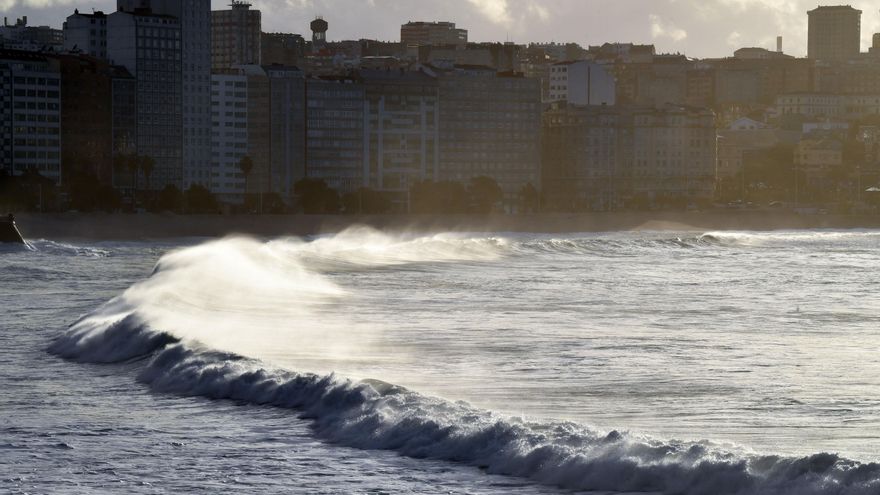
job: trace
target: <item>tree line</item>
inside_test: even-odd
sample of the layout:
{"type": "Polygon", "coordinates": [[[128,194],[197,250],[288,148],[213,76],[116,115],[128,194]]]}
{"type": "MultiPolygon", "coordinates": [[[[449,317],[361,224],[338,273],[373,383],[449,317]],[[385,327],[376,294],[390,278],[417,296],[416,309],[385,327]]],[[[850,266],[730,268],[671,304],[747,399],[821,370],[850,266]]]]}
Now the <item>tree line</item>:
{"type": "MultiPolygon", "coordinates": [[[[194,183],[184,191],[174,185],[167,185],[159,191],[150,186],[156,162],[153,158],[131,154],[117,156],[114,160],[114,187],[102,181],[92,172],[83,167],[78,168],[79,172],[68,175],[61,186],[33,169],[15,177],[0,169],[0,209],[12,211],[32,211],[131,212],[138,211],[210,214],[226,212],[240,213],[371,214],[399,213],[438,214],[488,213],[501,210],[504,199],[503,191],[493,178],[485,176],[475,177],[466,184],[452,181],[418,181],[404,193],[391,193],[364,187],[341,194],[322,179],[304,177],[293,184],[293,204],[287,203],[276,193],[256,193],[248,191],[248,181],[253,169],[253,161],[245,156],[239,163],[245,185],[243,200],[240,204],[222,204],[208,188],[194,183]]],[[[535,187],[529,184],[520,189],[518,211],[533,212],[539,209],[539,194],[535,187]]]]}

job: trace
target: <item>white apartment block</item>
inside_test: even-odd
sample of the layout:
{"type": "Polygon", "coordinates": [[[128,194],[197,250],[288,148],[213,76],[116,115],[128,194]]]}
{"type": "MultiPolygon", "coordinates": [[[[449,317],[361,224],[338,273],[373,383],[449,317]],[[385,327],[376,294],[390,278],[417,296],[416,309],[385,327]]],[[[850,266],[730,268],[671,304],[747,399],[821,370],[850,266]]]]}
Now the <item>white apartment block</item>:
{"type": "Polygon", "coordinates": [[[212,124],[211,143],[212,149],[210,189],[223,202],[240,204],[244,201],[245,179],[239,167],[240,160],[248,154],[248,77],[243,74],[211,74],[211,114],[212,124]]]}
{"type": "Polygon", "coordinates": [[[549,80],[549,101],[566,101],[571,104],[580,105],[614,105],[616,93],[615,88],[615,79],[602,65],[589,61],[569,61],[557,63],[550,67],[549,80]]]}
{"type": "Polygon", "coordinates": [[[78,8],[72,15],[68,16],[63,25],[63,46],[64,50],[72,51],[76,50],[94,57],[103,59],[107,59],[107,15],[100,11],[90,14],[79,13],[78,8]]]}

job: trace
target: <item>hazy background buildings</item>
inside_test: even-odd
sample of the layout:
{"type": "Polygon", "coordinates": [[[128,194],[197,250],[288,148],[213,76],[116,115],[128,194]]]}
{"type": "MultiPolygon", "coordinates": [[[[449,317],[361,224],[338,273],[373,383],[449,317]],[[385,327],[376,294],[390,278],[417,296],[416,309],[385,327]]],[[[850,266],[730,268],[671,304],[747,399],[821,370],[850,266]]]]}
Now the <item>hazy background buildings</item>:
{"type": "MultiPolygon", "coordinates": [[[[773,47],[735,46],[723,57],[695,59],[679,53],[661,53],[654,43],[609,42],[584,47],[576,43],[472,42],[467,28],[449,21],[405,20],[399,25],[399,40],[334,39],[334,21],[347,13],[312,18],[297,32],[265,32],[263,12],[250,3],[236,0],[212,11],[210,0],[120,0],[112,11],[69,12],[61,30],[30,26],[24,18],[3,25],[0,73],[4,105],[0,165],[9,176],[41,181],[60,192],[53,205],[73,205],[91,182],[120,195],[118,209],[178,208],[185,190],[188,200],[212,194],[212,209],[341,211],[364,210],[364,197],[380,198],[381,210],[412,211],[414,203],[432,195],[449,198],[450,211],[479,209],[487,197],[491,208],[507,211],[707,207],[712,204],[820,204],[849,209],[865,208],[860,192],[878,181],[877,130],[880,125],[880,34],[866,53],[860,50],[862,11],[849,6],[823,6],[798,13],[801,24],[809,27],[805,58],[785,54],[786,38],[773,36],[773,47]]],[[[654,36],[686,36],[660,20],[654,36]]],[[[539,22],[545,15],[529,2],[532,17],[539,22]]]]}

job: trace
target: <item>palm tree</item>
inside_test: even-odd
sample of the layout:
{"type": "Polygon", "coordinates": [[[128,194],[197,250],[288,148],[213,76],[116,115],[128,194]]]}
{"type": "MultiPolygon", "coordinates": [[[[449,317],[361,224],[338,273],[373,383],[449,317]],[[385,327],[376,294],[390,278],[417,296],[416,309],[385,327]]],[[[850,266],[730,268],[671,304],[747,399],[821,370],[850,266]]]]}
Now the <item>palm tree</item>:
{"type": "Polygon", "coordinates": [[[248,179],[249,175],[253,169],[254,165],[252,158],[246,155],[239,160],[238,167],[241,171],[244,177],[245,184],[244,185],[244,197],[247,198],[248,184],[248,179]]]}

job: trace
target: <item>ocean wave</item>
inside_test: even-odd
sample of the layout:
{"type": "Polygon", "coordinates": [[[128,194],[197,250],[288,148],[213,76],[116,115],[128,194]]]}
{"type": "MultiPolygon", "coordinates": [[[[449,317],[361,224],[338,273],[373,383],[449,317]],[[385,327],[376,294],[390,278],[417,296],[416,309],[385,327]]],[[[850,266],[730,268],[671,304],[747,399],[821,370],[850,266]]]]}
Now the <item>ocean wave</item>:
{"type": "Polygon", "coordinates": [[[511,243],[511,251],[521,254],[546,253],[555,254],[621,256],[629,256],[647,251],[662,251],[719,247],[735,247],[736,243],[710,234],[673,236],[666,234],[651,236],[643,236],[628,238],[620,236],[590,235],[585,235],[566,238],[543,238],[511,243]]]}
{"type": "Polygon", "coordinates": [[[770,231],[766,232],[750,231],[715,231],[707,232],[700,236],[700,239],[710,242],[733,246],[748,247],[808,244],[812,246],[831,243],[836,244],[862,242],[875,242],[880,239],[880,231],[872,230],[814,230],[810,231],[770,231]]]}
{"type": "Polygon", "coordinates": [[[859,243],[873,243],[880,238],[880,232],[874,231],[848,230],[844,231],[778,231],[774,232],[716,231],[671,235],[667,232],[642,232],[629,236],[621,233],[609,234],[574,234],[564,238],[550,237],[509,243],[511,251],[523,254],[535,252],[557,254],[574,254],[616,256],[629,256],[635,254],[642,254],[646,251],[670,251],[700,249],[714,250],[723,249],[746,249],[791,247],[823,245],[836,246],[845,245],[845,249],[851,249],[859,243]]]}
{"type": "MultiPolygon", "coordinates": [[[[267,364],[246,350],[250,341],[281,342],[288,346],[325,348],[350,327],[322,312],[319,320],[314,309],[332,302],[344,302],[348,292],[331,281],[323,272],[341,267],[382,267],[390,263],[483,262],[537,248],[573,252],[591,245],[577,241],[571,244],[545,239],[530,244],[507,239],[454,235],[436,237],[390,236],[364,231],[324,237],[311,241],[281,240],[263,243],[243,238],[224,239],[172,252],[160,259],[152,275],[76,322],[50,345],[49,351],[70,360],[99,363],[126,362],[143,358],[137,379],[157,392],[231,400],[291,409],[312,420],[315,435],[327,441],[358,448],[392,450],[406,456],[456,462],[485,469],[489,473],[521,477],[569,489],[680,494],[814,494],[859,495],[880,493],[880,465],[855,462],[827,452],[803,457],[757,455],[704,442],[683,442],[657,439],[620,431],[603,432],[572,422],[535,421],[505,416],[461,402],[434,397],[378,380],[357,381],[330,374],[298,372],[267,364]]],[[[677,245],[678,239],[660,238],[654,246],[677,245]]]]}
{"type": "Polygon", "coordinates": [[[196,342],[181,342],[167,334],[150,329],[136,318],[127,318],[107,325],[103,333],[82,333],[56,340],[50,351],[73,360],[103,362],[122,361],[153,353],[137,379],[158,392],[238,401],[252,404],[294,409],[313,422],[314,433],[324,440],[356,448],[392,450],[406,456],[455,462],[480,467],[490,473],[527,478],[539,483],[579,490],[696,494],[822,494],[857,495],[876,494],[880,488],[880,464],[861,464],[827,452],[805,457],[762,456],[728,452],[706,443],[662,441],[618,431],[604,433],[572,422],[540,422],[506,417],[459,402],[448,401],[375,380],[359,382],[331,375],[303,373],[268,367],[261,362],[232,353],[209,349],[196,342]]]}
{"type": "Polygon", "coordinates": [[[91,246],[80,246],[72,244],[42,239],[28,240],[27,244],[30,250],[51,255],[66,256],[106,257],[111,255],[110,250],[91,246]]]}

